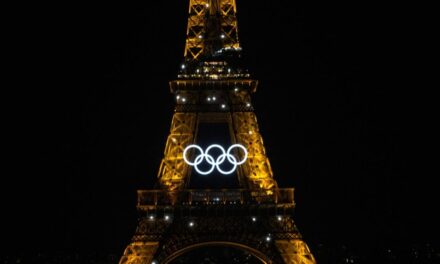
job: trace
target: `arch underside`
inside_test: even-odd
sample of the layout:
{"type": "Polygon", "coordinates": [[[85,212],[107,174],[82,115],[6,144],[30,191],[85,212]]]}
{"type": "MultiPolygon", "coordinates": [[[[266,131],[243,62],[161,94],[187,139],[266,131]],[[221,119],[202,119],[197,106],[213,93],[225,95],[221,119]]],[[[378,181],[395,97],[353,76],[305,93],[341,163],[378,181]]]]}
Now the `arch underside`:
{"type": "Polygon", "coordinates": [[[298,239],[294,240],[279,240],[274,243],[280,254],[271,254],[275,251],[270,252],[274,249],[265,248],[256,249],[245,244],[227,241],[210,241],[192,244],[174,252],[168,256],[160,263],[164,263],[168,264],[177,259],[181,256],[194,250],[206,247],[210,247],[214,246],[219,247],[229,247],[237,249],[252,255],[256,259],[260,261],[259,263],[267,264],[276,263],[303,264],[317,264],[307,245],[301,240],[298,239]]]}
{"type": "Polygon", "coordinates": [[[169,248],[169,243],[162,245],[157,242],[132,242],[125,251],[119,263],[122,264],[143,264],[160,263],[170,263],[186,253],[205,247],[213,246],[230,247],[241,250],[251,255],[263,263],[272,264],[278,263],[295,264],[317,264],[307,245],[301,239],[287,240],[277,240],[269,246],[254,245],[254,246],[239,242],[220,240],[201,241],[203,239],[195,239],[199,241],[190,240],[186,243],[179,246],[169,248]]]}
{"type": "Polygon", "coordinates": [[[159,247],[155,255],[158,263],[169,263],[189,251],[203,247],[212,246],[223,246],[236,248],[247,252],[258,259],[263,263],[283,263],[274,244],[269,244],[260,239],[260,237],[252,234],[238,234],[235,238],[230,235],[219,235],[214,237],[211,235],[202,235],[188,235],[184,236],[180,235],[173,235],[166,240],[167,242],[161,247],[159,247]]]}
{"type": "Polygon", "coordinates": [[[281,221],[276,217],[265,217],[261,216],[255,221],[248,217],[228,215],[224,216],[202,216],[180,217],[174,218],[172,222],[160,221],[152,221],[147,217],[141,218],[132,242],[125,251],[119,264],[151,264],[153,260],[159,263],[168,263],[189,251],[206,246],[222,246],[233,247],[247,252],[259,259],[263,263],[315,264],[316,263],[307,245],[303,240],[292,218],[285,215],[281,221]]]}
{"type": "Polygon", "coordinates": [[[246,245],[227,241],[211,241],[209,242],[204,242],[190,245],[175,252],[167,257],[163,262],[167,264],[192,251],[195,250],[206,247],[214,247],[212,246],[221,247],[229,247],[238,249],[248,253],[265,264],[267,263],[271,263],[270,259],[262,252],[246,245]]]}

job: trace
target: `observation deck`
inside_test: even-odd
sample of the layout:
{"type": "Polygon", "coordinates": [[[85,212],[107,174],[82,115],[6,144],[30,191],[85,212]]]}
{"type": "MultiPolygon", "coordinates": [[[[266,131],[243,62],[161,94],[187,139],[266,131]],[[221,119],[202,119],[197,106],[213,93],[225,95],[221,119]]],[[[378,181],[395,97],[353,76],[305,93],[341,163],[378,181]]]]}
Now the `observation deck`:
{"type": "Polygon", "coordinates": [[[188,189],[179,191],[155,190],[138,190],[138,195],[137,208],[141,211],[173,210],[177,211],[182,210],[194,210],[217,209],[221,208],[227,210],[231,209],[258,210],[291,210],[295,208],[294,195],[294,188],[276,188],[278,189],[266,190],[234,189],[188,189]]]}

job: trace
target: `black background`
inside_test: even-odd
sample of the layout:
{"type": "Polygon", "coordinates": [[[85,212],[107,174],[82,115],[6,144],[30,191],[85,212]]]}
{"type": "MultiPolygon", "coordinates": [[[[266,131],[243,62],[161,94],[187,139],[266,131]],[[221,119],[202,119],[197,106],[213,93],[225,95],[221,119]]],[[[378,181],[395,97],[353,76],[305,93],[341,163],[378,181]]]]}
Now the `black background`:
{"type": "MultiPolygon", "coordinates": [[[[86,252],[95,251],[121,253],[133,234],[136,223],[136,189],[153,187],[162,155],[175,103],[168,89],[168,81],[175,78],[183,56],[188,1],[144,1],[143,5],[120,4],[72,4],[26,7],[28,13],[11,22],[21,27],[14,34],[11,68],[18,68],[18,75],[9,87],[14,96],[5,96],[7,108],[5,113],[12,123],[5,128],[12,135],[3,139],[13,147],[7,156],[12,157],[11,168],[4,171],[3,179],[7,184],[2,185],[3,220],[2,235],[5,252],[25,252],[61,250],[86,252]]],[[[419,117],[419,103],[415,100],[418,90],[406,83],[407,76],[396,69],[406,49],[394,40],[401,30],[391,11],[380,6],[357,3],[336,5],[306,5],[290,1],[242,1],[238,2],[239,37],[250,72],[261,83],[253,99],[260,127],[276,178],[281,187],[296,187],[297,209],[295,219],[306,240],[313,248],[318,244],[348,244],[367,256],[374,249],[396,244],[437,242],[436,194],[435,173],[425,169],[429,163],[425,151],[417,147],[427,143],[419,117]]]]}

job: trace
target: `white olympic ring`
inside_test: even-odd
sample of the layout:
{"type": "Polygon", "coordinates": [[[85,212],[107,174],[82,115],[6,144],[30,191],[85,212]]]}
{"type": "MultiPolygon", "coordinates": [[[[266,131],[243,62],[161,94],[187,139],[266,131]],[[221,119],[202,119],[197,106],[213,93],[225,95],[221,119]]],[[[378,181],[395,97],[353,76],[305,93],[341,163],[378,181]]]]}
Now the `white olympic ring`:
{"type": "Polygon", "coordinates": [[[213,172],[215,168],[222,174],[227,175],[233,173],[236,169],[238,165],[244,164],[248,157],[248,153],[246,149],[243,145],[239,144],[235,144],[229,147],[227,151],[221,146],[217,144],[210,145],[205,151],[198,145],[193,144],[186,147],[183,153],[183,158],[188,165],[193,166],[198,173],[202,175],[207,175],[213,172]],[[238,148],[242,149],[244,153],[244,157],[241,161],[237,161],[237,158],[230,153],[234,148],[238,148]],[[197,149],[200,153],[194,160],[193,162],[189,161],[187,157],[187,152],[191,149],[197,149]],[[220,168],[220,165],[227,159],[233,166],[231,170],[225,171],[220,168]],[[206,171],[202,171],[197,167],[206,159],[207,164],[211,165],[211,168],[206,171]],[[218,149],[223,153],[215,159],[209,152],[213,149],[218,149]]]}

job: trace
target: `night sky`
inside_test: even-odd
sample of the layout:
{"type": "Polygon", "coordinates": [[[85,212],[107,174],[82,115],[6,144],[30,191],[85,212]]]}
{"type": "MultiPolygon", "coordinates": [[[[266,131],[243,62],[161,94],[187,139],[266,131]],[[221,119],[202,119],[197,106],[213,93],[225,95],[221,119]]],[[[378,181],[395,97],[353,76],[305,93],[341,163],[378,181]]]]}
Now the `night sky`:
{"type": "MultiPolygon", "coordinates": [[[[168,81],[176,78],[179,66],[183,59],[188,4],[186,0],[144,1],[143,5],[124,4],[41,6],[29,20],[19,22],[26,29],[21,32],[17,64],[24,69],[14,84],[14,104],[10,108],[12,140],[3,139],[15,146],[9,156],[15,161],[11,170],[4,171],[3,179],[13,184],[2,185],[3,223],[2,237],[6,242],[5,252],[26,252],[58,250],[112,252],[120,255],[133,234],[136,224],[136,190],[153,187],[162,156],[175,104],[168,88],[168,81]]],[[[297,207],[295,219],[305,239],[313,248],[318,244],[348,244],[367,255],[376,247],[409,243],[438,242],[437,209],[435,174],[426,170],[425,153],[418,148],[418,144],[426,144],[412,95],[419,90],[406,86],[390,77],[396,73],[394,57],[403,49],[392,42],[394,30],[390,15],[377,6],[365,6],[361,3],[345,5],[304,5],[299,1],[260,1],[238,0],[239,39],[244,50],[244,57],[252,76],[260,82],[253,101],[267,152],[280,187],[295,187],[297,207]]]]}

